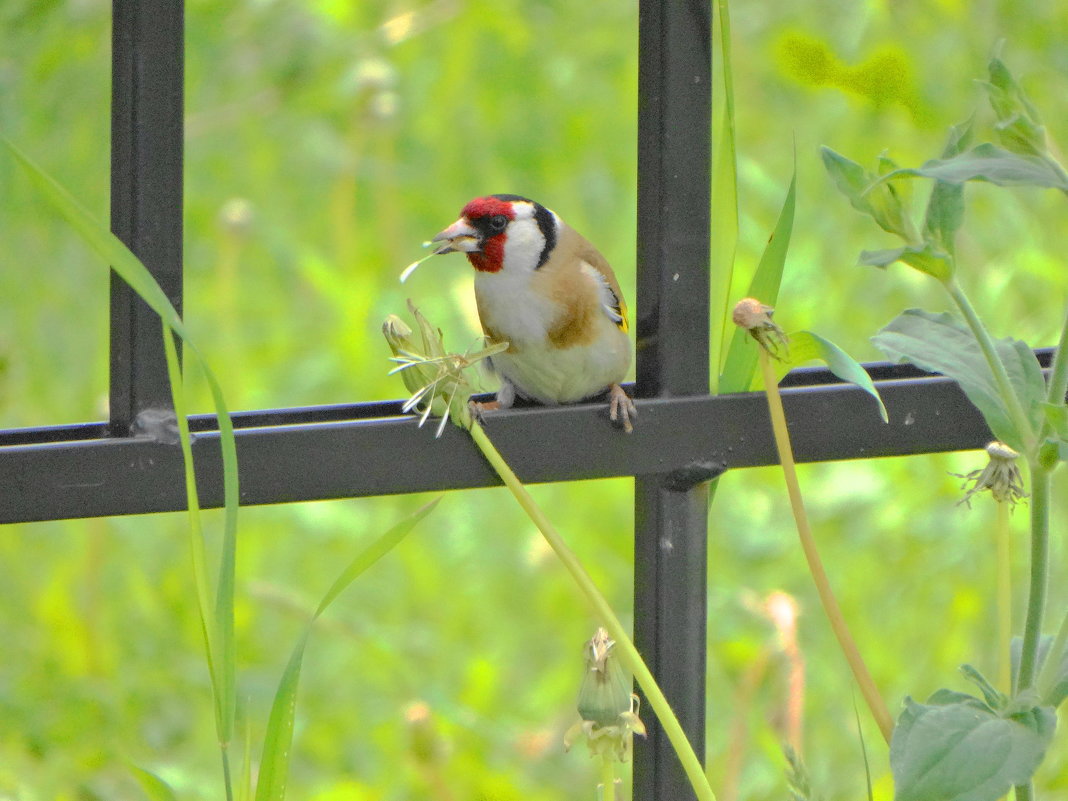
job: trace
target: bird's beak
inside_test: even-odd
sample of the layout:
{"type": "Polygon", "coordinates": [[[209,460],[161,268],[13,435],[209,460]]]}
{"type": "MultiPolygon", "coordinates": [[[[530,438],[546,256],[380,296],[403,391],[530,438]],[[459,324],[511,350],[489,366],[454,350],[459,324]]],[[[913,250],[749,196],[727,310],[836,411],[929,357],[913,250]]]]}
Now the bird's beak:
{"type": "Polygon", "coordinates": [[[432,242],[442,242],[446,243],[433,252],[438,255],[454,252],[479,252],[481,248],[481,238],[476,230],[462,217],[432,238],[432,242]]]}

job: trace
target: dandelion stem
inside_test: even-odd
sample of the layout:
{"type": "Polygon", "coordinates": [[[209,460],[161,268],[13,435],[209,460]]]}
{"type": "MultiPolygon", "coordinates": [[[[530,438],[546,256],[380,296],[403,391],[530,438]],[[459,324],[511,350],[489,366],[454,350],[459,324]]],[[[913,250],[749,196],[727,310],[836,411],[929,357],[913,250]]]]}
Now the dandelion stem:
{"type": "Polygon", "coordinates": [[[1011,650],[1012,628],[1012,563],[1010,541],[1009,502],[1000,501],[995,504],[997,508],[995,527],[996,549],[996,565],[998,640],[998,685],[1003,692],[1011,693],[1011,650]]]}
{"type": "Polygon", "coordinates": [[[1031,557],[1029,593],[1019,671],[1016,686],[1017,692],[1034,686],[1047,588],[1048,568],[1049,511],[1051,487],[1050,472],[1032,461],[1030,465],[1031,487],[1030,509],[1031,513],[1031,557]]]}
{"type": "Polygon", "coordinates": [[[835,597],[818,552],[805,510],[796,472],[795,463],[773,365],[767,351],[761,346],[759,356],[776,444],[801,544],[820,599],[831,626],[868,706],[887,743],[891,740],[893,720],[860,654],[835,597]]]}
{"type": "Polygon", "coordinates": [[[615,777],[614,762],[609,756],[605,755],[602,759],[601,773],[602,801],[615,801],[615,777]]]}
{"type": "Polygon", "coordinates": [[[668,702],[617,616],[553,524],[534,500],[496,448],[479,422],[473,421],[469,431],[475,443],[543,536],[574,580],[595,615],[615,642],[618,655],[625,668],[631,672],[660,722],[679,759],[699,801],[715,801],[715,797],[700,762],[668,702]]]}

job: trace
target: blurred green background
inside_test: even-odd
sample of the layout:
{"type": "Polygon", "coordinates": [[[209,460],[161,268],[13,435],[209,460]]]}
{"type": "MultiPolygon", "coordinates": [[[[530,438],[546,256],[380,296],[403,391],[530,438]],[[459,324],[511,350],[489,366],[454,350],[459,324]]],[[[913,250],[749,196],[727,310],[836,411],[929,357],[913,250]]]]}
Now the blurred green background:
{"type": "MultiPolygon", "coordinates": [[[[544,201],[600,246],[634,298],[637,4],[499,0],[383,1],[187,0],[186,319],[224,381],[231,409],[249,409],[399,397],[378,326],[411,295],[461,350],[476,340],[469,270],[461,257],[431,261],[403,288],[396,276],[472,195],[515,191],[544,201]]],[[[582,670],[581,647],[596,625],[531,526],[502,490],[453,493],[418,531],[338,600],[311,638],[299,704],[289,797],[304,799],[594,799],[595,767],[581,748],[562,753],[582,670]],[[414,735],[433,738],[434,760],[413,745],[414,735]]],[[[821,143],[869,165],[881,151],[910,166],[939,153],[945,130],[980,105],[975,85],[996,42],[1061,142],[1067,142],[1068,8],[1062,1],[782,2],[733,4],[741,215],[738,286],[744,287],[781,205],[797,147],[798,219],[777,318],[788,330],[814,328],[865,361],[881,358],[867,338],[904,307],[946,308],[935,284],[897,265],[884,273],[853,266],[860,248],[890,247],[891,240],[834,193],[817,156],[821,143]]],[[[160,773],[185,799],[222,797],[210,699],[182,514],[9,526],[0,531],[0,799],[141,799],[127,766],[130,761],[160,773]]],[[[972,453],[804,466],[800,476],[833,582],[873,672],[895,710],[906,693],[923,699],[940,685],[964,689],[955,667],[965,661],[995,672],[993,510],[986,499],[958,507],[960,473],[982,464],[972,453]]],[[[788,592],[801,609],[797,642],[804,666],[804,755],[822,798],[863,798],[864,775],[849,675],[818,609],[775,470],[748,470],[723,478],[709,523],[709,768],[721,800],[785,798],[781,743],[790,657],[760,606],[773,590],[788,592]]],[[[107,385],[107,272],[39,199],[9,158],[0,158],[0,428],[104,419],[107,385]]],[[[0,131],[24,148],[103,220],[108,210],[110,4],[96,0],[6,0],[0,7],[0,131]]],[[[237,614],[242,717],[258,744],[273,690],[300,626],[343,562],[425,496],[253,507],[241,511],[237,614]]],[[[963,281],[995,333],[1052,346],[1068,292],[1062,241],[1068,210],[1056,193],[975,186],[960,243],[963,281]]],[[[631,596],[631,480],[610,480],[533,488],[625,619],[631,596]]],[[[1050,611],[1057,618],[1066,605],[1064,472],[1057,476],[1050,611]]],[[[1068,741],[1062,729],[1037,780],[1043,799],[1068,799],[1068,741]]],[[[886,749],[861,712],[878,798],[890,798],[886,749]]],[[[1023,605],[1026,512],[1017,511],[1017,619],[1023,605]]],[[[206,389],[193,382],[194,407],[208,410],[206,389]]]]}

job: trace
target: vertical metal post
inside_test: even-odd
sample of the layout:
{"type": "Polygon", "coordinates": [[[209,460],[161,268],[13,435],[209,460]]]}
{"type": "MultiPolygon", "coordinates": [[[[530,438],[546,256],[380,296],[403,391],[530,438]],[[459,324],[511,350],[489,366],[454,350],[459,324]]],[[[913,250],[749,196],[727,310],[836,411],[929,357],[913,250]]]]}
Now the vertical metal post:
{"type": "MultiPolygon", "coordinates": [[[[180,313],[182,298],[182,263],[184,12],[182,0],[113,0],[111,159],[111,229],[148,267],[180,313]]],[[[144,410],[172,408],[159,317],[113,272],[111,278],[110,420],[112,435],[125,436],[144,410]]]]}
{"type": "MultiPolygon", "coordinates": [[[[705,394],[709,391],[709,290],[711,153],[711,0],[639,0],[638,228],[637,283],[637,390],[640,397],[705,394]]],[[[684,474],[641,476],[635,482],[635,641],[665,693],[700,759],[704,759],[706,636],[706,580],[707,472],[698,466],[684,474]]],[[[635,744],[634,797],[640,801],[683,801],[695,796],[661,727],[648,714],[649,740],[635,744]]]]}

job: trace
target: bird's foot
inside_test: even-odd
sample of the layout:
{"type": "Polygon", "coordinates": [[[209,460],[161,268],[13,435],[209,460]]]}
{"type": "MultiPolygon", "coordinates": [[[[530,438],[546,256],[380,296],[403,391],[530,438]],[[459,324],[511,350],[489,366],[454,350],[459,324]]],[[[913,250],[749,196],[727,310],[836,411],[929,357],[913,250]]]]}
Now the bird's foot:
{"type": "Polygon", "coordinates": [[[609,416],[613,422],[620,420],[626,433],[632,433],[633,429],[631,418],[637,418],[637,410],[633,401],[619,384],[612,384],[609,390],[609,416]]]}
{"type": "Polygon", "coordinates": [[[490,411],[496,411],[501,407],[498,401],[479,402],[473,400],[469,402],[469,409],[473,418],[480,423],[484,423],[484,413],[490,411]]]}

